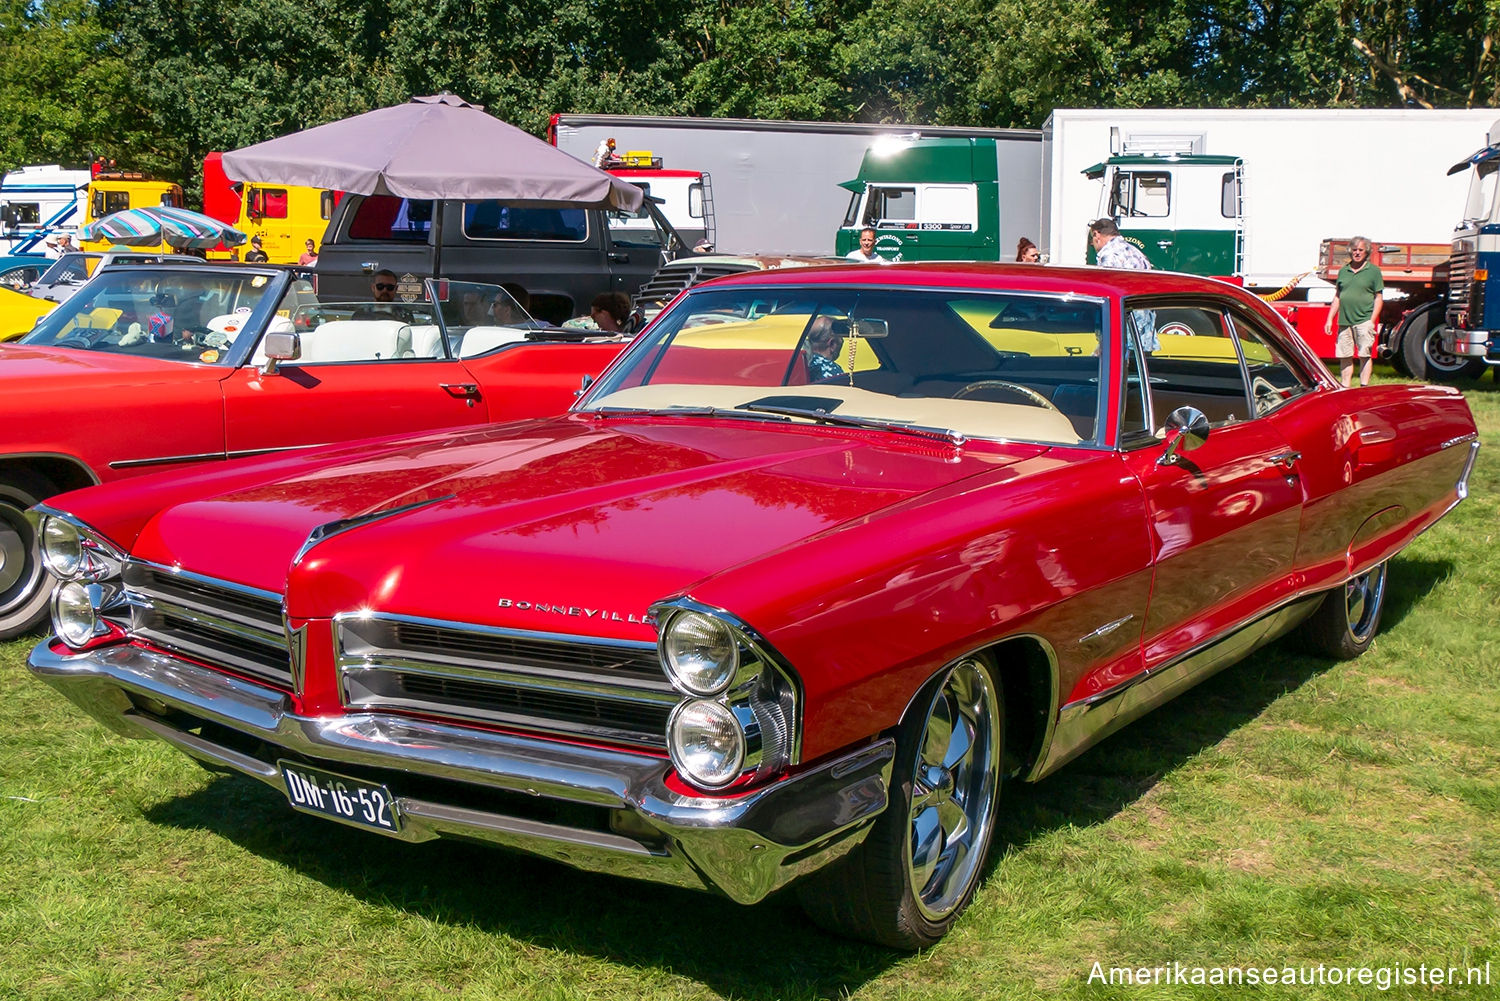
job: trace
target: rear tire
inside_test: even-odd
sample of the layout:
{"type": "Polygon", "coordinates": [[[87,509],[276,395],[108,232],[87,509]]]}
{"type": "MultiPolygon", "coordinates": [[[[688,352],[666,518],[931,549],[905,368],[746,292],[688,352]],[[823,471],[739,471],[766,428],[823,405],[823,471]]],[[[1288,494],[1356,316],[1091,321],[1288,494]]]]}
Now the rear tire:
{"type": "Polygon", "coordinates": [[[1000,787],[1000,766],[1004,717],[1003,694],[989,663],[971,656],[949,667],[923,690],[899,728],[889,804],[876,821],[866,840],[845,858],[798,883],[800,904],[815,922],[836,933],[911,951],[934,944],[948,931],[969,902],[979,882],[993,834],[1000,787]]]}
{"type": "Polygon", "coordinates": [[[13,470],[0,479],[0,640],[12,639],[36,627],[46,617],[49,592],[49,579],[40,562],[33,531],[24,514],[26,509],[57,492],[52,483],[39,475],[13,470]]]}
{"type": "Polygon", "coordinates": [[[1381,563],[1326,594],[1318,609],[1302,626],[1302,637],[1311,651],[1336,660],[1350,660],[1358,657],[1369,648],[1379,627],[1386,589],[1387,563],[1381,563]]]}
{"type": "Polygon", "coordinates": [[[1441,302],[1424,308],[1406,325],[1400,346],[1400,352],[1404,365],[1412,377],[1422,380],[1448,382],[1477,377],[1484,371],[1485,365],[1482,359],[1462,357],[1444,351],[1441,342],[1441,334],[1447,329],[1441,302]]]}

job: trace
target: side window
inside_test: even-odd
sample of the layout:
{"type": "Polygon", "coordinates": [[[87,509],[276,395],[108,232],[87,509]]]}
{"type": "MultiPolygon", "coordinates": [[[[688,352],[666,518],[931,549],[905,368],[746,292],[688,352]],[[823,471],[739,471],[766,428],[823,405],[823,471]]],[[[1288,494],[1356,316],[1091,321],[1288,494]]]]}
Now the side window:
{"type": "Polygon", "coordinates": [[[842,225],[845,228],[852,227],[856,224],[859,217],[858,212],[862,197],[863,197],[861,192],[852,193],[850,200],[842,225]]]}
{"type": "Polygon", "coordinates": [[[180,195],[174,191],[163,192],[161,196],[160,204],[169,207],[179,207],[181,203],[180,195]]]}
{"type": "Polygon", "coordinates": [[[912,187],[879,187],[871,186],[864,223],[874,225],[884,222],[902,223],[916,221],[916,189],[912,187]]]}
{"type": "Polygon", "coordinates": [[[270,219],[282,219],[287,218],[288,210],[287,206],[288,202],[286,189],[271,189],[261,188],[255,190],[252,201],[251,216],[270,219]]]}
{"type": "Polygon", "coordinates": [[[334,192],[329,190],[324,190],[320,192],[320,216],[325,221],[331,218],[336,202],[334,192]]]}
{"type": "Polygon", "coordinates": [[[1110,202],[1110,214],[1119,217],[1164,217],[1170,214],[1171,174],[1164,172],[1118,171],[1115,175],[1110,202]]]}
{"type": "MultiPolygon", "coordinates": [[[[463,225],[465,234],[472,239],[513,239],[567,242],[582,242],[588,235],[587,210],[540,207],[523,207],[491,200],[464,203],[463,225]]],[[[642,208],[642,214],[649,218],[642,208]]]]}
{"type": "Polygon", "coordinates": [[[431,225],[432,201],[414,201],[390,195],[369,195],[356,208],[347,232],[351,240],[387,240],[425,242],[431,225]]]}
{"type": "Polygon", "coordinates": [[[1230,171],[1222,174],[1221,185],[1221,215],[1225,218],[1237,218],[1241,215],[1240,186],[1240,179],[1237,171],[1230,171]]]}
{"type": "Polygon", "coordinates": [[[1231,318],[1243,357],[1255,414],[1259,416],[1273,412],[1291,400],[1312,390],[1315,383],[1277,343],[1255,321],[1236,311],[1231,318]]]}
{"type": "Polygon", "coordinates": [[[1144,361],[1139,334],[1130,326],[1138,321],[1134,314],[1151,312],[1144,310],[1126,311],[1127,332],[1123,371],[1125,384],[1122,394],[1123,406],[1119,437],[1122,447],[1131,448],[1154,440],[1150,388],[1144,365],[1144,361]]]}
{"type": "Polygon", "coordinates": [[[98,219],[115,212],[128,209],[130,205],[128,192],[95,190],[91,197],[91,205],[94,218],[98,219]]]}
{"type": "Polygon", "coordinates": [[[1253,413],[1248,402],[1246,379],[1228,319],[1222,310],[1208,306],[1176,306],[1153,303],[1150,309],[1127,306],[1127,314],[1143,329],[1147,313],[1152,327],[1149,335],[1141,328],[1138,337],[1147,355],[1143,362],[1152,401],[1152,418],[1159,433],[1169,412],[1188,405],[1203,412],[1214,427],[1241,422],[1253,413]]]}
{"type": "Polygon", "coordinates": [[[9,207],[13,217],[13,224],[18,226],[35,225],[40,224],[40,203],[11,202],[9,207]]]}
{"type": "Polygon", "coordinates": [[[687,208],[690,218],[700,219],[704,218],[704,184],[700,181],[690,183],[688,190],[688,201],[687,208]]]}
{"type": "Polygon", "coordinates": [[[977,222],[977,191],[972,185],[926,185],[922,191],[921,221],[922,225],[933,224],[945,230],[974,231],[977,222]]]}

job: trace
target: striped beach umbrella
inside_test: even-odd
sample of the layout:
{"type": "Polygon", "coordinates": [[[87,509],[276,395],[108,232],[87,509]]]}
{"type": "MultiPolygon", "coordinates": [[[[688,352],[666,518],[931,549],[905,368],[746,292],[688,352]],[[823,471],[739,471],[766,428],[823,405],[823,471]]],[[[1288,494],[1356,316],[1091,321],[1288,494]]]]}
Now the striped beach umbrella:
{"type": "Polygon", "coordinates": [[[194,211],[170,206],[150,206],[119,211],[90,224],[78,232],[80,240],[90,241],[106,239],[118,244],[137,246],[165,242],[173,247],[207,249],[221,245],[232,247],[244,244],[246,235],[222,221],[194,211]]]}

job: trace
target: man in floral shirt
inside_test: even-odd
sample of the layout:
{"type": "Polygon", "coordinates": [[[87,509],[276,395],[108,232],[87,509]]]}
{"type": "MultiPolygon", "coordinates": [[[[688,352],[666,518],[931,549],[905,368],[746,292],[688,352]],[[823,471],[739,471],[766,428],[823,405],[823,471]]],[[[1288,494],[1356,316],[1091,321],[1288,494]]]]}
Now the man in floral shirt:
{"type": "MultiPolygon", "coordinates": [[[[1116,223],[1111,218],[1100,218],[1089,225],[1090,241],[1096,253],[1097,264],[1102,267],[1138,270],[1151,270],[1152,266],[1142,251],[1122,237],[1116,223]]],[[[1132,311],[1132,319],[1139,334],[1142,348],[1149,353],[1159,349],[1159,339],[1155,330],[1155,311],[1138,309],[1132,311]]]]}

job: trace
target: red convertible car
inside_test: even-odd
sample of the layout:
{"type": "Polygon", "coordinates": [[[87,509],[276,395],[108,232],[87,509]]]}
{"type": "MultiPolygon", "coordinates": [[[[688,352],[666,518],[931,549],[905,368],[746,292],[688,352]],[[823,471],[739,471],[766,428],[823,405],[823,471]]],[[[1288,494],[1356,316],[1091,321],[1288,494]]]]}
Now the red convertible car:
{"type": "Polygon", "coordinates": [[[1327,656],[1351,658],[1369,647],[1380,620],[1389,559],[1463,499],[1477,446],[1475,422],[1455,389],[1419,385],[1342,390],[1267,306],[1229,285],[1175,274],[936,264],[755,272],[709,283],[681,295],[563,417],[280,455],[64,495],[36,509],[45,562],[58,581],[51,603],[55,633],[30,654],[31,671],[121,734],[165,740],[212,769],[248,775],[283,791],[291,808],[412,842],[446,835],[483,840],[594,870],[715,890],[749,904],[792,882],[815,920],[845,933],[908,949],[938,940],[971,898],[989,850],[1004,781],[1041,779],[1115,729],[1294,628],[1327,656]]]}
{"type": "Polygon", "coordinates": [[[431,283],[426,303],[326,303],[309,284],[282,270],[244,266],[141,264],[101,272],[17,344],[0,345],[0,640],[22,633],[45,618],[48,589],[23,512],[35,502],[63,491],[146,472],[264,452],[401,432],[561,413],[568,408],[584,374],[598,374],[620,351],[622,344],[542,343],[561,334],[542,332],[498,286],[453,282],[431,283]],[[489,306],[497,296],[515,309],[501,317],[489,306]]]}

